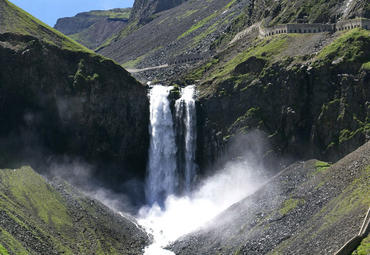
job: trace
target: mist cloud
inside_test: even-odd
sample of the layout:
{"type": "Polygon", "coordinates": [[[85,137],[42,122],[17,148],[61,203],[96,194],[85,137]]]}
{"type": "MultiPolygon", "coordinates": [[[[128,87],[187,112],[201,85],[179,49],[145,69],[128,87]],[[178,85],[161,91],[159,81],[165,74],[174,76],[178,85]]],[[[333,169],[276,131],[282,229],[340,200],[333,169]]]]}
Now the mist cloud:
{"type": "Polygon", "coordinates": [[[206,225],[215,217],[232,205],[238,202],[254,192],[266,181],[266,172],[261,160],[263,151],[265,150],[261,148],[268,145],[262,143],[262,138],[260,134],[253,132],[237,141],[244,141],[244,143],[239,142],[230,147],[230,151],[225,155],[229,155],[232,160],[228,161],[225,158],[222,160],[227,162],[224,167],[211,176],[202,181],[196,190],[187,196],[180,197],[170,196],[166,199],[164,209],[156,205],[149,207],[143,207],[138,214],[139,223],[145,227],[154,237],[154,242],[152,246],[146,248],[145,255],[174,254],[161,248],[166,246],[180,237],[184,235],[197,230],[206,225]]]}

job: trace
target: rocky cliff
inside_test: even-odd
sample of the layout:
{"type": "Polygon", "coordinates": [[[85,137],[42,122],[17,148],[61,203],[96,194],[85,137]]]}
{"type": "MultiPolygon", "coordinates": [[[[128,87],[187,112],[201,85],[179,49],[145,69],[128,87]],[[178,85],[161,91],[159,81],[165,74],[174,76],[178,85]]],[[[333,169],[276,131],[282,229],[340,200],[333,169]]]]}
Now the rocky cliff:
{"type": "Polygon", "coordinates": [[[130,20],[134,21],[136,20],[140,24],[144,24],[149,22],[155,18],[156,13],[173,8],[188,0],[135,0],[131,14],[130,19],[130,20]]]}
{"type": "Polygon", "coordinates": [[[98,201],[90,199],[74,188],[60,180],[55,180],[50,184],[28,166],[17,169],[0,169],[0,253],[4,255],[34,254],[46,255],[57,254],[142,254],[143,249],[149,241],[146,233],[130,217],[113,212],[98,201]]]}
{"type": "MultiPolygon", "coordinates": [[[[199,123],[201,136],[199,156],[212,162],[220,155],[215,152],[224,150],[225,145],[238,138],[238,134],[247,133],[254,129],[259,129],[264,131],[273,145],[274,151],[280,155],[289,155],[295,158],[310,158],[315,157],[326,160],[334,161],[354,150],[369,139],[369,66],[370,54],[369,56],[370,31],[356,29],[348,32],[331,35],[327,34],[295,35],[281,35],[265,39],[258,39],[252,43],[244,41],[232,46],[184,78],[189,84],[199,79],[199,123]],[[246,50],[236,54],[244,46],[246,50]]],[[[271,157],[268,152],[266,158],[271,157]]]]}
{"type": "MultiPolygon", "coordinates": [[[[146,162],[148,143],[148,101],[146,88],[137,82],[122,68],[110,60],[89,53],[64,50],[29,36],[17,35],[8,33],[0,35],[0,63],[2,67],[0,71],[0,112],[1,120],[4,124],[0,129],[2,159],[0,165],[10,167],[13,158],[15,163],[25,161],[35,163],[48,155],[68,155],[72,157],[82,157],[91,162],[107,162],[116,166],[115,176],[122,176],[115,181],[122,181],[122,177],[129,173],[144,174],[146,162]]],[[[98,172],[108,177],[110,172],[107,165],[98,172]]]]}
{"type": "Polygon", "coordinates": [[[64,34],[69,36],[80,43],[91,49],[95,49],[96,48],[105,41],[121,31],[127,25],[131,10],[129,7],[124,9],[115,9],[103,11],[93,11],[80,13],[73,17],[63,18],[58,19],[55,28],[64,34]]]}

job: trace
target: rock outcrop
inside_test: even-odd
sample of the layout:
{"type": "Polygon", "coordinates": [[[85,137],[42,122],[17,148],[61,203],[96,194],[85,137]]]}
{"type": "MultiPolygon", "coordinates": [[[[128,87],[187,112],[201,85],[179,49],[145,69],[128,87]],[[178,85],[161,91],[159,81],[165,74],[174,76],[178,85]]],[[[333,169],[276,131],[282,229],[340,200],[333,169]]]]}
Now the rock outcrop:
{"type": "MultiPolygon", "coordinates": [[[[227,145],[238,139],[238,134],[247,133],[255,129],[264,130],[273,146],[275,153],[302,159],[315,157],[324,160],[335,161],[354,150],[369,140],[369,105],[370,99],[368,62],[370,58],[368,48],[370,44],[370,32],[366,30],[356,29],[348,32],[331,35],[282,35],[267,39],[257,39],[254,43],[245,45],[246,50],[234,56],[236,49],[240,50],[240,45],[221,53],[210,61],[183,78],[190,84],[200,79],[198,87],[199,95],[199,133],[203,140],[199,144],[200,165],[205,166],[216,160],[227,145]]],[[[271,155],[266,151],[267,158],[271,155]]]]}
{"type": "Polygon", "coordinates": [[[45,42],[39,40],[34,37],[8,33],[0,35],[0,112],[0,117],[2,124],[0,130],[0,139],[1,163],[2,167],[9,167],[24,161],[36,165],[47,163],[49,156],[67,156],[81,158],[90,162],[101,163],[103,167],[97,170],[102,179],[106,178],[120,185],[126,179],[129,174],[144,175],[145,171],[149,137],[148,131],[149,109],[146,87],[139,83],[124,69],[110,60],[88,52],[64,50],[45,42]]]}
{"type": "Polygon", "coordinates": [[[144,24],[149,22],[154,19],[154,15],[159,12],[167,10],[177,6],[188,0],[135,0],[130,18],[130,20],[137,20],[140,24],[144,24]]]}
{"type": "Polygon", "coordinates": [[[129,7],[124,9],[115,9],[103,11],[93,11],[80,13],[73,17],[59,18],[54,28],[66,35],[69,35],[73,39],[91,49],[94,49],[101,45],[104,41],[108,40],[125,28],[128,22],[131,10],[129,7]]]}

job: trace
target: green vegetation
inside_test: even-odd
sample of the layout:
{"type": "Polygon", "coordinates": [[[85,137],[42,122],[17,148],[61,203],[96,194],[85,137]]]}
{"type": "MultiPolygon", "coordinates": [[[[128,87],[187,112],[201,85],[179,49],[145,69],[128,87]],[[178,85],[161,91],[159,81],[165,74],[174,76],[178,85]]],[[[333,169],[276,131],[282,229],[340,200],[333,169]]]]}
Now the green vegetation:
{"type": "Polygon", "coordinates": [[[95,16],[101,16],[109,18],[120,19],[127,19],[130,17],[131,9],[132,8],[123,8],[119,9],[106,10],[98,11],[92,11],[88,13],[95,16]]]}
{"type": "Polygon", "coordinates": [[[313,174],[315,175],[319,173],[323,172],[328,169],[331,165],[329,163],[321,161],[316,161],[315,166],[316,170],[313,174]]]}
{"type": "Polygon", "coordinates": [[[216,31],[220,23],[220,21],[218,21],[214,23],[209,27],[208,27],[206,31],[196,36],[192,39],[194,44],[198,43],[202,40],[208,35],[216,31]]]}
{"type": "Polygon", "coordinates": [[[122,64],[122,67],[127,68],[135,68],[137,64],[138,64],[144,59],[146,55],[143,55],[133,60],[126,62],[122,64]]]}
{"type": "Polygon", "coordinates": [[[237,0],[231,0],[225,7],[224,9],[228,9],[235,3],[236,3],[237,0]]]}
{"type": "Polygon", "coordinates": [[[63,194],[68,193],[68,200],[29,167],[23,167],[19,169],[10,169],[0,170],[0,206],[2,219],[0,223],[0,254],[17,254],[24,255],[32,253],[37,254],[37,249],[42,248],[45,254],[51,254],[57,252],[61,254],[119,254],[118,250],[122,251],[127,243],[132,243],[133,239],[128,241],[124,235],[129,235],[129,232],[122,232],[114,226],[119,221],[97,202],[87,199],[67,184],[61,183],[57,187],[65,186],[63,194]],[[108,231],[113,231],[117,235],[111,235],[108,231]]]}
{"type": "Polygon", "coordinates": [[[6,0],[1,3],[3,7],[4,14],[1,18],[2,26],[0,26],[0,32],[9,32],[35,36],[36,37],[46,42],[68,50],[75,51],[82,51],[91,52],[90,50],[74,41],[61,33],[45,24],[23,10],[11,3],[7,0],[6,0]]]}
{"type": "Polygon", "coordinates": [[[218,15],[218,12],[216,12],[201,20],[192,26],[192,27],[177,38],[178,40],[190,34],[194,31],[202,27],[207,24],[207,23],[218,15]]]}
{"type": "Polygon", "coordinates": [[[359,178],[355,180],[337,197],[328,203],[317,215],[318,218],[323,217],[323,223],[319,231],[323,231],[323,230],[331,225],[335,224],[339,221],[341,217],[346,217],[351,214],[352,211],[363,208],[365,212],[370,205],[370,188],[368,184],[368,179],[370,176],[370,165],[364,169],[362,174],[359,178]]]}
{"type": "Polygon", "coordinates": [[[344,33],[340,36],[333,42],[322,50],[316,59],[322,62],[331,62],[338,59],[351,63],[356,61],[364,64],[366,69],[369,62],[370,54],[368,50],[370,47],[370,31],[362,29],[357,28],[344,33]]]}
{"type": "Polygon", "coordinates": [[[292,211],[293,210],[298,206],[304,204],[304,200],[302,199],[297,199],[292,198],[285,200],[283,204],[282,203],[282,207],[279,211],[279,212],[281,215],[285,215],[292,211]]]}
{"type": "MultiPolygon", "coordinates": [[[[235,67],[249,58],[253,56],[264,59],[270,64],[277,60],[281,61],[283,57],[282,54],[289,46],[292,41],[299,40],[308,35],[300,34],[287,34],[257,40],[246,50],[240,53],[225,63],[221,61],[211,63],[209,62],[196,69],[186,77],[192,78],[208,80],[210,81],[216,79],[223,81],[233,74],[235,67]],[[211,70],[206,76],[204,70],[211,70]]],[[[337,59],[341,59],[347,63],[361,63],[363,69],[370,69],[370,63],[368,60],[370,56],[369,51],[365,50],[370,47],[370,32],[362,29],[354,29],[343,34],[332,43],[324,48],[316,58],[315,61],[315,66],[320,65],[323,63],[330,63],[337,59]]],[[[243,19],[238,17],[239,23],[243,23],[243,19]]],[[[262,76],[265,72],[261,72],[262,76]]],[[[361,127],[365,128],[365,124],[361,127]]]]}
{"type": "MultiPolygon", "coordinates": [[[[353,181],[345,185],[340,194],[334,197],[312,216],[310,220],[306,224],[301,232],[278,245],[270,254],[284,254],[284,250],[288,250],[291,245],[295,245],[299,242],[305,242],[300,245],[310,245],[316,239],[318,235],[325,235],[343,224],[347,223],[349,219],[356,215],[362,214],[365,215],[370,205],[370,188],[368,184],[370,176],[370,166],[360,168],[353,181]]],[[[334,167],[322,172],[321,178],[310,179],[316,182],[326,182],[331,187],[335,186],[337,181],[343,182],[343,167],[334,167]]],[[[296,202],[294,200],[287,203],[287,209],[295,206],[296,202]]],[[[327,187],[321,187],[323,193],[327,187]]],[[[360,225],[356,230],[356,234],[360,229],[360,225]]],[[[364,241],[365,246],[368,241],[364,241]]]]}
{"type": "MultiPolygon", "coordinates": [[[[357,135],[362,133],[362,134],[366,133],[370,131],[370,123],[360,122],[362,121],[357,120],[358,123],[360,127],[358,129],[351,131],[347,129],[344,129],[340,131],[339,136],[339,144],[345,143],[353,138],[357,135]]],[[[355,118],[354,117],[354,122],[356,122],[355,118]]]]}
{"type": "Polygon", "coordinates": [[[211,60],[206,63],[202,65],[198,68],[193,71],[192,73],[187,76],[187,78],[193,81],[196,80],[201,80],[204,75],[213,65],[217,64],[219,60],[214,58],[211,59],[211,60]]]}
{"type": "Polygon", "coordinates": [[[369,62],[363,63],[362,67],[361,68],[365,70],[370,70],[370,60],[369,62]]]}
{"type": "Polygon", "coordinates": [[[272,61],[274,57],[283,51],[288,45],[288,40],[291,35],[282,35],[266,39],[258,40],[256,44],[248,50],[241,53],[227,62],[227,63],[221,66],[216,70],[213,71],[215,77],[224,77],[231,74],[234,70],[237,65],[245,61],[249,58],[253,56],[270,61],[272,61]]]}
{"type": "MultiPolygon", "coordinates": [[[[29,167],[23,167],[19,169],[14,169],[0,170],[0,197],[3,197],[0,201],[0,206],[10,220],[14,224],[18,225],[18,229],[23,229],[29,232],[29,234],[34,240],[39,239],[39,243],[45,243],[46,229],[41,226],[49,226],[59,232],[63,232],[73,227],[73,222],[67,212],[67,208],[63,203],[62,197],[55,192],[45,181],[42,177],[37,174],[29,167]]],[[[6,229],[1,231],[3,238],[2,244],[7,247],[11,251],[17,251],[17,254],[25,254],[23,245],[16,238],[18,237],[11,235],[6,229]]],[[[55,237],[51,237],[50,240],[56,249],[67,254],[73,254],[70,250],[62,244],[60,240],[55,237]]],[[[74,238],[73,235],[67,237],[71,242],[74,238]]],[[[4,229],[8,226],[0,226],[4,229]]]]}
{"type": "Polygon", "coordinates": [[[8,251],[0,244],[0,255],[9,255],[8,251]]]}
{"type": "MultiPolygon", "coordinates": [[[[74,22],[84,24],[86,23],[90,25],[81,29],[72,34],[68,34],[69,37],[81,43],[91,49],[94,49],[98,47],[103,43],[110,43],[112,39],[116,38],[116,29],[112,27],[112,28],[105,29],[101,35],[97,37],[97,33],[100,33],[100,24],[107,19],[113,19],[128,20],[130,15],[131,9],[127,8],[128,9],[117,9],[102,11],[94,11],[83,13],[84,15],[82,17],[78,15],[72,18],[74,22]]],[[[124,28],[124,23],[121,24],[122,28],[124,28]]]]}
{"type": "Polygon", "coordinates": [[[106,47],[107,47],[115,41],[128,35],[138,29],[142,25],[139,25],[138,21],[133,21],[135,22],[131,22],[118,34],[114,34],[103,42],[100,46],[95,49],[95,51],[98,51],[106,47]]]}
{"type": "Polygon", "coordinates": [[[351,254],[354,255],[366,255],[370,254],[370,235],[368,235],[361,243],[359,247],[357,247],[357,249],[351,254]]]}
{"type": "Polygon", "coordinates": [[[197,12],[199,11],[196,9],[192,10],[187,10],[184,14],[179,17],[180,20],[188,17],[197,12]]]}
{"type": "Polygon", "coordinates": [[[56,226],[58,229],[67,225],[72,226],[72,221],[68,215],[66,207],[62,205],[62,198],[54,193],[47,192],[50,187],[46,184],[42,177],[33,172],[29,167],[24,167],[15,171],[9,170],[2,170],[0,177],[2,183],[6,183],[6,190],[11,193],[12,198],[16,200],[18,203],[23,205],[25,209],[32,211],[47,224],[56,226]]]}
{"type": "Polygon", "coordinates": [[[179,98],[181,95],[180,96],[181,91],[181,87],[177,84],[173,84],[172,87],[173,85],[173,89],[170,91],[171,95],[175,97],[175,98],[179,98]]]}
{"type": "Polygon", "coordinates": [[[230,42],[234,37],[237,33],[244,29],[247,24],[248,17],[247,16],[246,11],[243,11],[243,12],[231,21],[232,22],[228,21],[232,24],[230,26],[230,30],[227,34],[226,32],[213,42],[211,48],[216,48],[222,46],[224,46],[230,42]]]}
{"type": "Polygon", "coordinates": [[[22,245],[19,241],[18,241],[4,229],[0,227],[0,242],[7,247],[8,251],[14,254],[21,255],[28,255],[29,253],[22,245]]]}
{"type": "Polygon", "coordinates": [[[224,137],[224,141],[230,138],[235,131],[233,130],[238,130],[238,132],[240,131],[243,133],[247,133],[250,129],[254,127],[253,125],[257,125],[260,129],[263,124],[261,109],[258,107],[250,107],[252,108],[248,109],[246,113],[238,118],[237,119],[232,125],[228,132],[231,135],[224,137]],[[252,125],[250,124],[253,123],[252,125]]]}
{"type": "MultiPolygon", "coordinates": [[[[273,19],[269,23],[269,25],[275,25],[285,23],[296,23],[298,19],[303,19],[308,23],[324,23],[333,22],[334,14],[338,12],[338,0],[321,0],[299,1],[282,0],[280,1],[269,0],[265,0],[264,5],[260,7],[266,14],[266,10],[268,10],[273,19]]],[[[363,13],[358,16],[360,16],[370,12],[370,5],[363,2],[358,7],[359,13],[363,13]]],[[[344,5],[348,2],[343,1],[339,3],[344,5]]]]}

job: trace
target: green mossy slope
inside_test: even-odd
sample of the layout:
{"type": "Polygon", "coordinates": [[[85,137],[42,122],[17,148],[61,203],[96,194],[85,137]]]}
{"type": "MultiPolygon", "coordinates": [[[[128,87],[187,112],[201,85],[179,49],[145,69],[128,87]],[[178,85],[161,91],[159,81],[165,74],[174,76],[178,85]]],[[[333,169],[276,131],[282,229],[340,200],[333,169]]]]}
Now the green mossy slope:
{"type": "Polygon", "coordinates": [[[0,0],[0,33],[7,33],[5,32],[17,33],[25,35],[31,35],[62,48],[75,51],[91,51],[69,38],[58,31],[50,27],[26,12],[15,5],[11,3],[7,0],[0,0]]]}
{"type": "Polygon", "coordinates": [[[351,254],[354,255],[366,255],[370,254],[370,235],[368,235],[361,243],[359,247],[357,247],[357,249],[351,254]]]}
{"type": "Polygon", "coordinates": [[[100,203],[87,198],[67,184],[62,182],[51,185],[29,167],[23,167],[19,169],[10,169],[0,170],[0,254],[20,254],[141,254],[141,250],[144,246],[146,241],[146,234],[130,221],[112,212],[100,203]]]}

